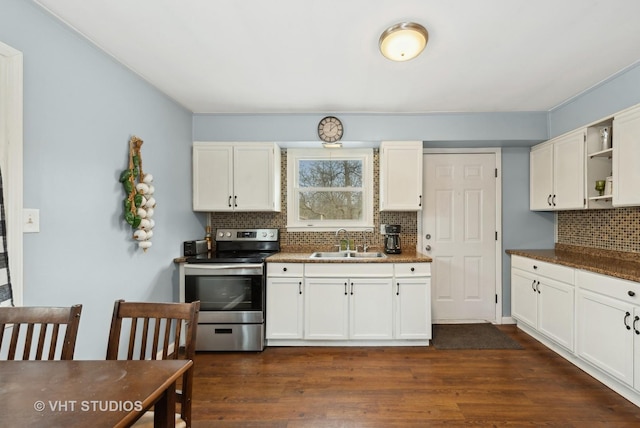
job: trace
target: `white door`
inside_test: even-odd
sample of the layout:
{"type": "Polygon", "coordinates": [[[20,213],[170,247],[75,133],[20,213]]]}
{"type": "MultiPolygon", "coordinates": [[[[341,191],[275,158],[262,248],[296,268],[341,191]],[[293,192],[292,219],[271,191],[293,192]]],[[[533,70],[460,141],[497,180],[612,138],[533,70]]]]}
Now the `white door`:
{"type": "Polygon", "coordinates": [[[496,308],[497,301],[496,266],[497,230],[496,221],[497,199],[496,178],[497,158],[496,153],[448,153],[428,154],[424,154],[424,181],[425,201],[422,220],[422,251],[432,257],[432,305],[434,322],[481,321],[497,321],[496,308]]]}
{"type": "Polygon", "coordinates": [[[23,303],[23,235],[22,220],[23,198],[23,58],[22,53],[0,42],[0,161],[2,165],[2,169],[5,209],[7,241],[9,255],[9,264],[13,293],[14,304],[20,307],[23,303]]]}

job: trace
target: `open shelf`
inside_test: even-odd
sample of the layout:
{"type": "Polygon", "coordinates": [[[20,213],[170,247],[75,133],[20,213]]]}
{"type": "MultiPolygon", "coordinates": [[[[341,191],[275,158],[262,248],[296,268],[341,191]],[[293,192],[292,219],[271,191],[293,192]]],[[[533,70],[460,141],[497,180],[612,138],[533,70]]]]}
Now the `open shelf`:
{"type": "Polygon", "coordinates": [[[609,148],[609,149],[598,151],[599,152],[589,153],[588,156],[592,159],[598,157],[605,157],[610,159],[612,156],[613,152],[613,148],[609,148]]]}
{"type": "Polygon", "coordinates": [[[588,199],[591,201],[605,201],[610,200],[612,199],[612,195],[603,195],[601,196],[597,196],[589,197],[588,199]]]}

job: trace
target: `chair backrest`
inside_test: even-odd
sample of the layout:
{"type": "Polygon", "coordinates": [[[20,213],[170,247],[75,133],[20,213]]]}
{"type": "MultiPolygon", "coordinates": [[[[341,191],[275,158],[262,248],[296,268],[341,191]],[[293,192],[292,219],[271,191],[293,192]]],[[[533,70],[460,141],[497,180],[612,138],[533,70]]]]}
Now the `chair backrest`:
{"type": "Polygon", "coordinates": [[[152,359],[193,359],[195,352],[195,339],[200,302],[184,303],[127,302],[118,299],[114,306],[106,358],[110,360],[121,359],[135,360],[152,359]],[[126,356],[121,352],[120,344],[128,343],[126,356]],[[181,346],[185,347],[179,352],[181,346]],[[122,331],[125,324],[125,332],[122,331]]]}
{"type": "MultiPolygon", "coordinates": [[[[149,359],[194,359],[196,334],[200,302],[184,303],[127,302],[118,299],[115,303],[108,343],[106,360],[121,359],[138,360],[149,359]],[[126,354],[120,350],[120,343],[126,346],[126,354]]],[[[193,374],[193,366],[183,374],[181,389],[177,391],[177,400],[180,404],[181,417],[185,422],[187,427],[191,427],[191,405],[193,374]]]]}
{"type": "Polygon", "coordinates": [[[13,360],[17,359],[28,360],[33,359],[37,360],[48,359],[72,360],[74,353],[82,306],[78,304],[70,307],[0,307],[0,359],[13,360]],[[64,338],[60,341],[60,332],[62,326],[64,330],[64,338]],[[5,331],[12,333],[7,334],[8,340],[5,340],[5,331]],[[8,347],[3,345],[8,341],[8,347]]]}

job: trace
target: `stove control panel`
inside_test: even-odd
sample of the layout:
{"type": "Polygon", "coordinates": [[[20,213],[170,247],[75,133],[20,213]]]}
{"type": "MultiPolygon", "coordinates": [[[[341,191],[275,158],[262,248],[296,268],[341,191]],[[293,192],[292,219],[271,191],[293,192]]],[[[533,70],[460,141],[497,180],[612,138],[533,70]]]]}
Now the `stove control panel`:
{"type": "Polygon", "coordinates": [[[276,229],[216,229],[216,241],[279,241],[279,229],[275,228],[276,229]]]}

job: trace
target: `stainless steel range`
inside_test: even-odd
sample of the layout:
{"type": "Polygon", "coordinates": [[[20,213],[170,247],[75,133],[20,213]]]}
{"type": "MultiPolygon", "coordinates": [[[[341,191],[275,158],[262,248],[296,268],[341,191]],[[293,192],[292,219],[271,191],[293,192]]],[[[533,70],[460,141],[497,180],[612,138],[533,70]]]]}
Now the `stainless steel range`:
{"type": "Polygon", "coordinates": [[[215,234],[216,248],[214,252],[187,258],[184,268],[184,296],[186,302],[201,300],[196,345],[197,351],[263,351],[265,341],[265,295],[266,275],[265,258],[281,250],[278,229],[218,229],[215,234]]]}

